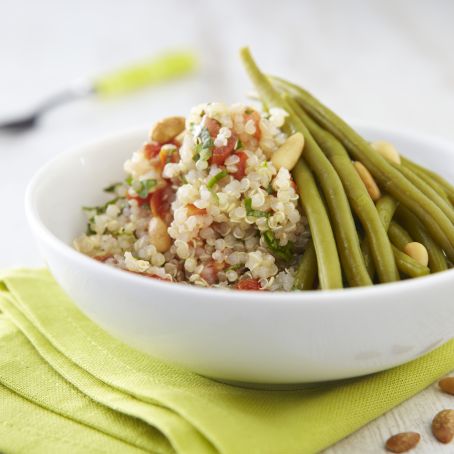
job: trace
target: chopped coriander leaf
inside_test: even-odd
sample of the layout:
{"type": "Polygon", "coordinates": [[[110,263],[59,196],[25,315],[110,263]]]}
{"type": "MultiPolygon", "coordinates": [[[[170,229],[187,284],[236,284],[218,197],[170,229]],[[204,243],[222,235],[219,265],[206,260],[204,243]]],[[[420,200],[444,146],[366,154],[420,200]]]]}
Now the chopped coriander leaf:
{"type": "Polygon", "coordinates": [[[207,128],[204,125],[201,129],[199,134],[196,139],[195,152],[194,160],[197,161],[199,158],[203,160],[208,160],[212,155],[211,151],[214,145],[214,142],[207,128]]]}
{"type": "Polygon", "coordinates": [[[272,187],[271,182],[266,189],[266,192],[271,195],[271,193],[272,195],[274,191],[272,187]]]}
{"type": "Polygon", "coordinates": [[[136,191],[139,197],[142,198],[146,198],[151,191],[155,188],[157,184],[157,180],[153,179],[146,179],[148,180],[144,180],[140,181],[141,186],[140,186],[139,190],[136,191]]]}
{"type": "Polygon", "coordinates": [[[125,181],[128,186],[132,186],[133,182],[133,178],[131,175],[129,176],[125,179],[125,181]]]}
{"type": "Polygon", "coordinates": [[[228,172],[225,170],[223,170],[219,172],[211,178],[210,179],[207,184],[207,188],[209,188],[209,189],[213,188],[215,184],[228,175],[228,172]]]}
{"type": "Polygon", "coordinates": [[[237,139],[237,140],[235,144],[234,151],[236,151],[242,149],[244,146],[240,139],[237,139]]]}
{"type": "Polygon", "coordinates": [[[104,192],[111,193],[115,193],[117,188],[121,186],[123,184],[119,182],[117,182],[103,189],[104,192]]]}
{"type": "Polygon", "coordinates": [[[264,240],[266,245],[272,254],[276,257],[286,262],[288,262],[292,259],[294,251],[293,250],[294,247],[292,242],[288,242],[285,246],[281,246],[276,238],[274,234],[271,230],[267,230],[263,235],[264,240]]]}
{"type": "Polygon", "coordinates": [[[252,209],[252,199],[250,198],[246,198],[244,202],[245,204],[246,212],[247,216],[256,217],[269,217],[269,213],[265,211],[256,210],[252,209]]]}

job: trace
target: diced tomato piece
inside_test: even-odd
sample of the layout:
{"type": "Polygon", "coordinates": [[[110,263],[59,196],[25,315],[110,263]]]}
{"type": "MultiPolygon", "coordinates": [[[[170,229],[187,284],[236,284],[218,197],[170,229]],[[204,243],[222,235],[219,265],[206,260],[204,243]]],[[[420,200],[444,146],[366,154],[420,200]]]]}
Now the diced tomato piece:
{"type": "Polygon", "coordinates": [[[207,214],[207,210],[204,208],[199,208],[197,207],[193,204],[188,204],[186,207],[188,216],[199,215],[205,215],[207,214]]]}
{"type": "Polygon", "coordinates": [[[224,269],[225,268],[225,264],[224,262],[220,262],[210,261],[211,262],[207,263],[200,274],[200,275],[210,286],[218,281],[218,273],[224,269]]]}
{"type": "Polygon", "coordinates": [[[236,288],[240,290],[262,290],[259,282],[258,279],[254,279],[250,278],[251,279],[244,279],[238,282],[236,288]]]}
{"type": "Polygon", "coordinates": [[[214,138],[217,136],[221,127],[220,123],[216,120],[211,118],[206,118],[205,121],[205,126],[207,129],[211,137],[214,138]]]}
{"type": "Polygon", "coordinates": [[[150,143],[146,143],[144,146],[144,154],[147,159],[150,159],[158,155],[160,151],[162,145],[159,143],[154,141],[150,143]]]}
{"type": "Polygon", "coordinates": [[[236,164],[237,170],[236,172],[232,174],[235,179],[240,180],[245,176],[245,173],[246,165],[248,157],[246,153],[242,151],[240,151],[235,153],[238,157],[240,159],[238,163],[236,164]]]}
{"type": "Polygon", "coordinates": [[[251,120],[254,122],[255,128],[255,132],[252,136],[258,140],[260,140],[261,136],[260,123],[260,115],[257,111],[253,111],[250,113],[245,113],[244,116],[244,122],[247,123],[247,121],[251,120]]]}
{"type": "Polygon", "coordinates": [[[105,255],[101,255],[93,256],[93,260],[94,259],[100,262],[104,262],[108,260],[108,259],[112,257],[112,255],[111,254],[107,254],[105,255]]]}
{"type": "Polygon", "coordinates": [[[147,159],[151,159],[159,155],[161,150],[161,147],[166,144],[170,144],[175,145],[178,149],[181,144],[175,139],[173,139],[169,141],[164,143],[160,143],[155,141],[150,142],[145,144],[143,147],[144,154],[147,159]]]}
{"type": "Polygon", "coordinates": [[[212,156],[209,160],[210,164],[223,165],[228,156],[230,156],[234,150],[235,145],[237,140],[236,136],[233,133],[228,140],[227,145],[219,147],[215,147],[212,152],[212,156]]]}
{"type": "Polygon", "coordinates": [[[142,198],[137,195],[133,195],[127,194],[127,199],[130,200],[136,200],[138,204],[139,207],[150,203],[151,193],[149,193],[146,198],[142,198]]]}
{"type": "Polygon", "coordinates": [[[179,158],[179,153],[177,149],[172,149],[170,150],[162,147],[159,153],[159,156],[162,167],[163,167],[168,163],[175,163],[179,161],[180,157],[179,158]]]}
{"type": "Polygon", "coordinates": [[[173,192],[169,184],[163,187],[156,190],[149,195],[149,202],[151,211],[153,216],[159,217],[165,220],[167,214],[169,213],[173,195],[173,192]]]}

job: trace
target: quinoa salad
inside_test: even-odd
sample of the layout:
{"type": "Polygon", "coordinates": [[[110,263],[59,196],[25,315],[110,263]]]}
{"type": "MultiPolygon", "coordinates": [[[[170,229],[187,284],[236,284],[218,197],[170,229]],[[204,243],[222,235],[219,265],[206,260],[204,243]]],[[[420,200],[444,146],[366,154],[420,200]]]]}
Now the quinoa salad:
{"type": "Polygon", "coordinates": [[[124,163],[125,179],[104,189],[112,197],[103,205],[83,208],[88,218],[87,232],[74,240],[75,249],[110,266],[152,278],[204,287],[216,287],[246,290],[288,291],[293,289],[296,269],[310,236],[306,219],[301,210],[298,193],[290,171],[302,152],[305,140],[301,134],[288,135],[282,130],[287,114],[285,110],[275,107],[265,113],[243,104],[208,103],[193,107],[188,117],[169,117],[158,122],[151,130],[149,140],[124,163]]]}

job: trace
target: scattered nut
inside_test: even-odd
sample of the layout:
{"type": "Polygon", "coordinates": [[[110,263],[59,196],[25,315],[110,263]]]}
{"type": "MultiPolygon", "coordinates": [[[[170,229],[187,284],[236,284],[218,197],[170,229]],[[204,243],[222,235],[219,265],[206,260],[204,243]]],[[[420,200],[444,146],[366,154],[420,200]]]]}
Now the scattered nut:
{"type": "Polygon", "coordinates": [[[454,395],[454,377],[445,377],[438,382],[439,386],[442,391],[449,394],[454,395]]]}
{"type": "Polygon", "coordinates": [[[170,141],[182,132],[185,128],[185,118],[176,116],[174,117],[168,117],[157,122],[151,130],[150,135],[152,141],[156,141],[160,143],[164,143],[170,141]]]}
{"type": "Polygon", "coordinates": [[[274,152],[271,158],[271,161],[278,171],[282,167],[284,167],[290,171],[291,171],[296,164],[301,155],[303,151],[305,141],[303,135],[298,132],[287,138],[287,140],[282,144],[278,150],[274,152]]]}
{"type": "Polygon", "coordinates": [[[381,192],[373,177],[368,170],[362,163],[358,161],[354,161],[354,165],[368,192],[373,201],[377,201],[381,196],[381,192]]]}
{"type": "Polygon", "coordinates": [[[404,248],[404,252],[415,260],[423,266],[427,266],[429,258],[428,256],[428,252],[424,245],[418,242],[413,242],[406,244],[404,248]]]}
{"type": "Polygon", "coordinates": [[[454,435],[454,410],[446,409],[439,412],[434,418],[432,422],[432,432],[436,439],[442,443],[449,443],[453,439],[454,435]]]}
{"type": "Polygon", "coordinates": [[[406,452],[414,448],[419,442],[421,437],[419,433],[413,432],[403,432],[392,436],[387,440],[385,445],[387,450],[394,453],[401,453],[406,452]]]}
{"type": "Polygon", "coordinates": [[[171,240],[167,230],[167,225],[160,217],[154,217],[150,219],[148,230],[149,240],[151,244],[153,244],[158,252],[166,252],[171,246],[171,240]]]}
{"type": "Polygon", "coordinates": [[[374,149],[386,159],[391,162],[395,163],[400,164],[401,162],[400,156],[394,145],[386,141],[380,140],[371,143],[372,148],[374,149]]]}

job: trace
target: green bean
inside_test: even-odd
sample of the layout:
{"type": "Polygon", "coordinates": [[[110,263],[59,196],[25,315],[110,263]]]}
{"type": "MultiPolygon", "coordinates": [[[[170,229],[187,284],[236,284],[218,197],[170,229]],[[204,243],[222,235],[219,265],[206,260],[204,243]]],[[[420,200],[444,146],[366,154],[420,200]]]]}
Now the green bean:
{"type": "Polygon", "coordinates": [[[363,257],[367,271],[372,281],[374,279],[375,271],[375,267],[374,260],[372,254],[372,252],[367,237],[364,237],[361,242],[360,244],[363,257]]]}
{"type": "Polygon", "coordinates": [[[428,252],[429,260],[429,267],[432,273],[443,271],[448,269],[446,258],[439,246],[435,243],[419,220],[406,208],[400,207],[397,212],[398,220],[408,231],[414,240],[419,242],[425,246],[428,252]]]}
{"type": "Polygon", "coordinates": [[[405,246],[413,241],[413,240],[409,234],[404,228],[394,221],[392,221],[389,227],[388,231],[388,235],[393,245],[399,249],[399,250],[404,251],[405,246]]]}
{"type": "MultiPolygon", "coordinates": [[[[373,285],[366,268],[362,254],[359,239],[350,206],[344,188],[337,172],[322,151],[314,139],[304,123],[300,123],[304,126],[302,131],[306,140],[303,153],[303,159],[307,161],[311,169],[315,174],[324,194],[333,227],[340,258],[347,280],[350,286],[356,286],[373,285]]],[[[298,106],[292,98],[285,95],[283,96],[295,114],[298,106]]]]}
{"type": "Polygon", "coordinates": [[[377,201],[376,206],[377,211],[386,231],[387,231],[392,220],[394,216],[396,210],[398,206],[398,202],[393,198],[388,195],[384,195],[377,201]]]}
{"type": "Polygon", "coordinates": [[[428,184],[418,173],[407,167],[396,164],[392,165],[399,170],[410,182],[422,192],[438,206],[453,223],[454,221],[454,210],[452,206],[446,196],[442,196],[436,191],[434,187],[428,184]]]}
{"type": "Polygon", "coordinates": [[[310,240],[306,247],[297,269],[295,273],[294,286],[293,284],[294,289],[303,290],[312,290],[314,287],[315,279],[317,272],[317,259],[314,244],[312,240],[310,240]]]}
{"type": "MultiPolygon", "coordinates": [[[[294,109],[308,129],[337,172],[342,182],[353,210],[360,220],[367,236],[371,254],[380,282],[391,282],[399,279],[399,274],[394,259],[391,246],[388,237],[379,217],[376,208],[344,147],[334,136],[317,125],[304,111],[300,106],[296,105],[294,109]]],[[[370,259],[364,258],[365,263],[370,259]]]]}
{"type": "Polygon", "coordinates": [[[328,215],[323,201],[320,195],[313,175],[306,163],[300,158],[293,171],[293,176],[296,182],[301,202],[307,217],[316,253],[317,261],[318,275],[321,289],[330,289],[339,288],[343,287],[341,269],[336,247],[333,232],[331,228],[328,215]]]}
{"type": "MultiPolygon", "coordinates": [[[[412,258],[400,250],[393,244],[392,246],[394,258],[398,269],[400,272],[410,277],[418,277],[429,274],[430,270],[417,262],[412,258]]],[[[388,232],[388,235],[393,229],[401,227],[396,222],[392,221],[395,212],[398,207],[397,201],[388,195],[386,195],[377,201],[376,207],[380,218],[385,228],[388,232]]],[[[407,240],[409,237],[407,232],[407,234],[407,240]]]]}
{"type": "Polygon", "coordinates": [[[420,191],[410,182],[384,158],[373,150],[368,142],[358,134],[354,130],[335,114],[323,105],[315,98],[303,89],[280,79],[275,79],[292,89],[302,106],[316,121],[336,136],[356,159],[363,162],[384,191],[388,192],[402,204],[414,212],[440,246],[444,249],[449,258],[454,259],[454,228],[453,224],[440,208],[433,203],[427,196],[420,191]]]}
{"type": "MultiPolygon", "coordinates": [[[[326,289],[343,288],[342,273],[335,241],[328,214],[311,171],[304,161],[300,158],[292,173],[296,183],[302,204],[307,216],[317,257],[317,264],[320,287],[326,289]]],[[[254,61],[247,48],[242,48],[241,55],[244,66],[265,105],[284,108],[289,114],[286,122],[289,127],[304,134],[304,128],[300,121],[292,111],[290,107],[261,72],[254,61]]]]}
{"type": "MultiPolygon", "coordinates": [[[[443,187],[436,182],[433,178],[425,173],[419,169],[415,167],[413,168],[403,163],[401,156],[401,162],[400,166],[414,173],[430,187],[441,197],[448,203],[450,204],[450,202],[447,194],[443,187]]],[[[452,209],[451,205],[450,206],[452,209]]]]}
{"type": "Polygon", "coordinates": [[[451,203],[454,204],[454,186],[449,183],[446,179],[434,172],[416,163],[405,157],[401,156],[401,160],[403,165],[408,167],[414,170],[418,170],[423,173],[429,177],[434,181],[442,188],[443,188],[447,195],[451,203]]]}
{"type": "MultiPolygon", "coordinates": [[[[384,227],[385,231],[387,231],[398,205],[397,201],[388,195],[383,195],[377,202],[375,206],[380,220],[384,227]]],[[[375,271],[375,267],[372,258],[371,254],[370,247],[367,237],[362,240],[361,246],[362,250],[364,259],[370,276],[373,278],[375,271]]]]}
{"type": "Polygon", "coordinates": [[[352,286],[371,285],[372,282],[367,272],[361,252],[359,241],[350,207],[344,190],[338,175],[311,135],[307,128],[295,113],[292,105],[294,101],[289,97],[282,97],[265,76],[260,72],[247,49],[243,49],[241,54],[246,68],[251,78],[267,104],[276,105],[285,109],[289,112],[288,121],[293,129],[302,133],[305,139],[303,158],[309,165],[310,169],[314,172],[324,194],[333,227],[336,240],[337,248],[348,283],[352,286]]]}
{"type": "Polygon", "coordinates": [[[403,273],[408,276],[413,278],[428,275],[430,272],[429,268],[421,264],[394,246],[393,245],[393,250],[396,262],[399,269],[403,273]]]}

